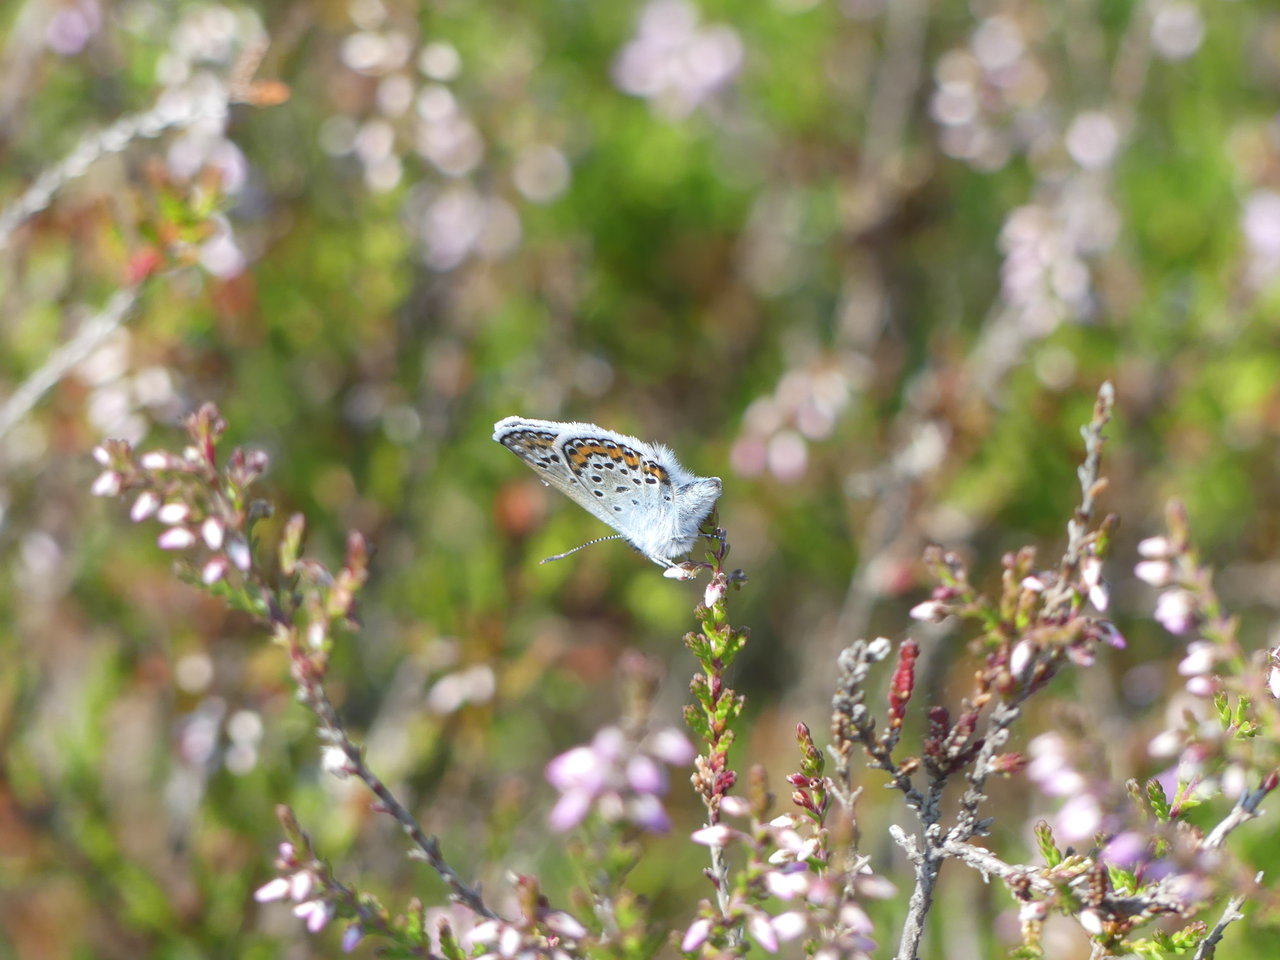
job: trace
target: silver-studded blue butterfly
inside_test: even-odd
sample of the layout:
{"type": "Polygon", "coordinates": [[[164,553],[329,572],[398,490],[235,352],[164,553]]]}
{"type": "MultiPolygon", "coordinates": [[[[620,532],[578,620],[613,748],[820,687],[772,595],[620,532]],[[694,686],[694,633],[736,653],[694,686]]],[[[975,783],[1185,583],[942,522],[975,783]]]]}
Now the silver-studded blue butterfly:
{"type": "MultiPolygon", "coordinates": [[[[697,539],[699,528],[713,509],[722,491],[721,479],[697,477],[682,466],[669,449],[587,423],[547,421],[510,416],[495,424],[493,437],[527,463],[546,484],[556,488],[617,531],[618,535],[655,563],[667,569],[667,575],[682,578],[688,570],[674,560],[689,553],[697,539]]],[[[547,559],[558,559],[574,551],[547,559]]]]}

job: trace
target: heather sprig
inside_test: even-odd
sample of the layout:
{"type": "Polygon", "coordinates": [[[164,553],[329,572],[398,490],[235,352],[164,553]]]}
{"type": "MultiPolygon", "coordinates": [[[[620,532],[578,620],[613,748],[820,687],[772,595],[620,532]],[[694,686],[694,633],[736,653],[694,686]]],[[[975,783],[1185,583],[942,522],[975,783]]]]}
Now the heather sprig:
{"type": "MultiPolygon", "coordinates": [[[[732,627],[728,619],[727,600],[730,584],[739,589],[747,577],[739,570],[725,571],[724,563],[730,548],[725,533],[718,526],[718,515],[713,511],[701,527],[701,533],[712,546],[706,554],[712,577],[705,590],[703,602],[695,612],[701,631],[687,633],[683,642],[697,660],[701,671],[693,676],[690,687],[696,703],[685,707],[685,721],[705,746],[705,753],[696,758],[692,783],[706,810],[708,828],[716,827],[721,821],[721,803],[737,781],[737,774],[729,764],[728,754],[736,736],[735,723],[739,720],[746,699],[728,686],[727,677],[734,661],[748,641],[749,631],[732,627]]],[[[722,845],[709,842],[711,865],[710,878],[715,887],[721,915],[727,918],[730,913],[729,872],[722,845]]]]}
{"type": "MultiPolygon", "coordinates": [[[[132,496],[131,517],[136,523],[155,519],[164,526],[157,545],[179,555],[178,574],[224,599],[234,607],[254,615],[270,630],[274,641],[287,651],[298,699],[316,718],[324,768],[337,777],[356,776],[376,796],[375,808],[395,819],[411,842],[410,855],[428,863],[447,884],[451,897],[484,919],[498,918],[475,887],[468,886],[445,859],[438,839],[426,833],[407,808],[366,763],[363,749],[352,740],[324,688],[335,637],[358,626],[355,606],[367,576],[368,549],[359,533],[349,536],[344,564],[336,572],[302,553],[306,520],[297,514],[287,522],[275,551],[264,551],[254,535],[255,523],[272,512],[268,504],[251,498],[251,487],[269,466],[266,453],[236,449],[221,464],[218,447],[227,425],[214,406],[208,403],[184,421],[189,442],[180,455],[157,449],[138,454],[124,441],[105,441],[94,453],[103,470],[92,486],[98,496],[132,496]]],[[[298,832],[293,850],[305,850],[309,866],[285,865],[292,876],[306,875],[325,880],[326,896],[294,899],[307,906],[304,917],[310,930],[322,927],[345,904],[346,915],[363,917],[356,907],[360,896],[333,882],[298,832]]]]}

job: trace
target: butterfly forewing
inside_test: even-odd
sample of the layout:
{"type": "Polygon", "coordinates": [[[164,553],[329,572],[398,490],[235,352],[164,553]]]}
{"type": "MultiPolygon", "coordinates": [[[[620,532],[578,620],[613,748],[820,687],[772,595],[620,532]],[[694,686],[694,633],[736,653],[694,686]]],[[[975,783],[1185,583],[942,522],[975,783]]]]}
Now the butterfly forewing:
{"type": "MultiPolygon", "coordinates": [[[[557,488],[595,516],[617,529],[618,525],[604,498],[598,496],[584,484],[579,471],[571,469],[562,448],[559,433],[539,424],[509,418],[499,424],[497,437],[501,443],[532,467],[546,483],[557,488]]],[[[599,471],[589,471],[588,476],[601,475],[599,471]]]]}

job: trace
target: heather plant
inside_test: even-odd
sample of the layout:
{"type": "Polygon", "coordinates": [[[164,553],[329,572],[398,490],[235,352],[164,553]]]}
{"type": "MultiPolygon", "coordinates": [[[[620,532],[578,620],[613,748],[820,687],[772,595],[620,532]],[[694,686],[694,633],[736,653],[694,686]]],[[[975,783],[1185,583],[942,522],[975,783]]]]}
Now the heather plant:
{"type": "Polygon", "coordinates": [[[288,658],[297,699],[313,716],[321,766],[330,776],[361,781],[372,809],[391,818],[405,834],[408,857],[425,863],[444,881],[447,897],[388,908],[367,888],[370,879],[332,864],[288,805],[278,807],[284,834],[274,866],[279,874],[256,890],[258,902],[286,901],[312,935],[340,923],[344,951],[371,937],[390,955],[433,957],[642,957],[674,946],[687,956],[720,957],[795,949],[810,957],[918,957],[945,863],[1003,883],[1017,908],[1021,943],[1013,956],[1046,957],[1042,929],[1054,914],[1071,918],[1088,937],[1091,956],[1211,956],[1248,900],[1269,900],[1268,888],[1229,852],[1228,837],[1253,818],[1280,780],[1275,758],[1280,651],[1245,652],[1193,550],[1185,512],[1171,505],[1169,534],[1141,542],[1138,576],[1163,590],[1152,615],[1173,635],[1190,638],[1171,702],[1185,701],[1181,721],[1159,735],[1151,753],[1172,759],[1168,773],[1139,782],[1084,781],[1038,737],[1033,760],[1014,746],[1033,698],[1053,698],[1058,673],[1089,668],[1126,641],[1106,615],[1111,599],[1103,573],[1119,518],[1097,513],[1107,485],[1101,470],[1105,428],[1113,416],[1114,390],[1104,383],[1083,437],[1079,503],[1068,521],[1062,558],[1044,566],[1031,546],[1006,554],[998,591],[990,597],[971,582],[965,562],[939,546],[925,555],[938,586],[910,612],[915,620],[967,625],[973,684],[952,706],[919,697],[920,639],[852,638],[836,662],[828,743],[797,719],[795,769],[778,779],[791,789],[782,805],[770,791],[771,774],[734,748],[747,699],[729,685],[750,634],[730,621],[730,599],[749,579],[726,565],[730,540],[713,513],[703,527],[709,581],[684,644],[696,663],[684,719],[700,748],[655,715],[656,668],[637,653],[625,660],[625,711],[590,740],[548,761],[545,777],[561,796],[546,814],[551,830],[580,838],[571,849],[587,880],[554,890],[533,874],[516,874],[498,900],[461,876],[439,836],[430,834],[372,768],[329,697],[333,649],[359,636],[358,602],[371,562],[364,538],[351,534],[342,568],[333,571],[304,553],[305,519],[295,513],[272,543],[258,529],[272,509],[251,492],[267,465],[265,454],[236,449],[222,463],[218,446],[227,425],[211,404],[188,418],[184,450],[137,453],[124,441],[99,446],[98,495],[131,498],[131,519],[163,524],[156,545],[178,555],[178,575],[259,621],[288,658]],[[663,930],[627,879],[646,856],[643,836],[673,829],[708,850],[705,895],[678,930],[663,930]],[[1005,856],[988,842],[1000,818],[988,796],[994,779],[1019,780],[1083,805],[1070,828],[1080,845],[1065,845],[1046,819],[1034,824],[1034,850],[1005,856]],[[900,793],[906,822],[886,827],[910,866],[910,878],[895,886],[860,827],[856,803],[872,785],[900,793]],[[689,771],[689,780],[704,809],[703,825],[675,824],[664,806],[671,770],[689,771]],[[866,904],[897,898],[905,909],[899,929],[876,928],[866,904]],[[873,671],[884,661],[889,667],[884,709],[869,696],[873,671]],[[1191,816],[1198,807],[1220,810],[1207,821],[1191,816]],[[1203,917],[1225,901],[1212,925],[1203,917]]]}
{"type": "Polygon", "coordinates": [[[1271,866],[1280,846],[1267,818],[1280,662],[1278,614],[1280,173],[1275,45],[1280,13],[1267,4],[1158,0],[1113,4],[948,0],[652,0],[599,4],[384,0],[275,4],[211,0],[14,0],[0,17],[0,958],[330,955],[346,936],[367,956],[451,929],[467,952],[556,949],[617,954],[910,953],[928,957],[1154,951],[1270,957],[1271,866]],[[512,412],[596,422],[667,443],[726,494],[694,557],[704,583],[671,584],[609,547],[541,568],[534,561],[604,532],[572,505],[557,506],[489,444],[490,423],[512,412]],[[88,496],[94,472],[162,542],[123,531],[112,505],[88,496]],[[161,438],[210,399],[193,459],[161,438]],[[1105,459],[1089,403],[1102,380],[1116,385],[1105,459]],[[1068,483],[1086,420],[1084,485],[1068,483]]]}

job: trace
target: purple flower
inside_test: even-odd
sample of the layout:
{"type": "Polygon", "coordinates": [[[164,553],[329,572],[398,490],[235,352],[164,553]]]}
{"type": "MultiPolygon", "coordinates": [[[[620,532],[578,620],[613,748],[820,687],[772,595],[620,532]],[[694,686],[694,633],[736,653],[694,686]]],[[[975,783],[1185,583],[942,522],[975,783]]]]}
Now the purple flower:
{"type": "Polygon", "coordinates": [[[712,929],[712,921],[707,918],[699,918],[690,925],[681,943],[681,951],[687,953],[696,951],[707,941],[712,929]]]}
{"type": "Polygon", "coordinates": [[[303,920],[309,932],[318,933],[332,918],[334,913],[332,905],[325,901],[317,900],[312,900],[298,904],[293,911],[298,918],[303,920]]]}
{"type": "Polygon", "coordinates": [[[1164,591],[1157,600],[1154,616],[1169,632],[1178,635],[1185,634],[1195,623],[1195,605],[1193,596],[1183,588],[1164,591]]]}
{"type": "Polygon", "coordinates": [[[1112,838],[1102,850],[1101,855],[1102,860],[1109,864],[1132,870],[1135,866],[1145,859],[1148,853],[1146,839],[1135,831],[1125,831],[1112,838]]]}
{"type": "Polygon", "coordinates": [[[562,794],[549,815],[550,825],[557,831],[567,830],[577,825],[594,809],[607,820],[625,820],[650,831],[661,832],[669,829],[670,822],[660,799],[668,790],[668,779],[662,764],[683,765],[691,761],[694,750],[678,731],[667,729],[656,731],[637,743],[618,728],[610,726],[599,731],[590,744],[575,747],[555,757],[546,767],[546,777],[562,794]]]}

